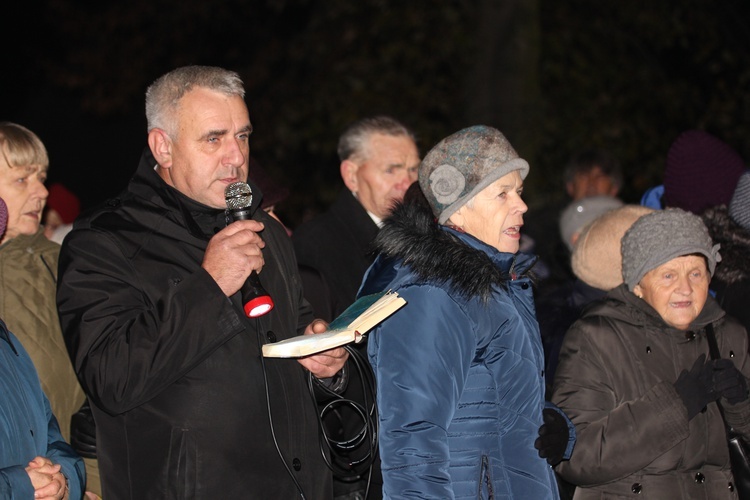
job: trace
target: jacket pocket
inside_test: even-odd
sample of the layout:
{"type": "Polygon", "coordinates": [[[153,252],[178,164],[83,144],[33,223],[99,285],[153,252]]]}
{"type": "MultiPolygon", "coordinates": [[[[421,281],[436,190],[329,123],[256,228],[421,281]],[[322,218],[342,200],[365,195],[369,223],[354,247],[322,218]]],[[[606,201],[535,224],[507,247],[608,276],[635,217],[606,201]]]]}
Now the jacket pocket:
{"type": "Polygon", "coordinates": [[[182,428],[172,428],[169,446],[169,455],[167,461],[165,499],[172,500],[190,500],[196,498],[196,482],[197,478],[196,453],[190,430],[182,428]]]}

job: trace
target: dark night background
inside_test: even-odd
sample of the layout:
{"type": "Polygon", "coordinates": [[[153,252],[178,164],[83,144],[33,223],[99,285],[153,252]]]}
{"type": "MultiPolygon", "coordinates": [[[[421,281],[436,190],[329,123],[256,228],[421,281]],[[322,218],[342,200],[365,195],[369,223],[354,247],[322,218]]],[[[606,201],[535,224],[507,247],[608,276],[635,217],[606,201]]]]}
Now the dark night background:
{"type": "Polygon", "coordinates": [[[188,0],[117,1],[69,0],[32,0],[5,5],[0,23],[3,73],[0,82],[0,120],[18,121],[38,134],[50,150],[50,181],[61,181],[78,194],[87,208],[118,192],[133,173],[145,142],[144,91],[155,78],[175,67],[188,64],[219,65],[239,72],[245,81],[250,115],[255,128],[250,149],[272,177],[290,187],[293,195],[278,209],[291,227],[328,204],[341,187],[335,150],[338,134],[352,120],[379,113],[392,114],[416,130],[422,154],[444,136],[478,122],[500,128],[532,166],[525,193],[532,207],[562,196],[560,172],[571,155],[590,147],[606,148],[619,158],[626,173],[625,201],[637,201],[644,189],[659,182],[668,146],[681,131],[695,127],[714,133],[750,159],[750,3],[745,0],[617,1],[585,0],[467,0],[463,1],[329,0],[234,0],[195,2],[188,0]]]}

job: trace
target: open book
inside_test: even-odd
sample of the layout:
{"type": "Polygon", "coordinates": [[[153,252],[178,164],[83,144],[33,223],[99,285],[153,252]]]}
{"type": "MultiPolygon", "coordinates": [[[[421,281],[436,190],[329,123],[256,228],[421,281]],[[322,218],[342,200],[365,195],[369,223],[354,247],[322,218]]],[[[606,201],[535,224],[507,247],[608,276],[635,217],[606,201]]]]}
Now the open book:
{"type": "Polygon", "coordinates": [[[293,358],[306,356],[354,342],[361,342],[364,334],[405,305],[406,301],[395,292],[387,291],[361,297],[350,306],[330,324],[326,332],[312,335],[301,335],[278,342],[262,345],[263,357],[293,358]]]}

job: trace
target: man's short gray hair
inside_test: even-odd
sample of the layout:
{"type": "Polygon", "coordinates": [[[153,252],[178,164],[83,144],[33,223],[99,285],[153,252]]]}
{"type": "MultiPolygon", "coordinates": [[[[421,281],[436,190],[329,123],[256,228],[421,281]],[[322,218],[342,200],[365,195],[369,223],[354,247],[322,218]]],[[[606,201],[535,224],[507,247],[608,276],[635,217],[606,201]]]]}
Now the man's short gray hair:
{"type": "Polygon", "coordinates": [[[337,151],[340,161],[342,161],[354,158],[361,159],[365,153],[365,144],[369,137],[374,134],[380,134],[398,137],[405,136],[409,138],[416,144],[416,139],[414,133],[404,125],[392,117],[386,116],[376,116],[362,119],[348,126],[342,134],[339,139],[337,151]]]}
{"type": "Polygon", "coordinates": [[[146,105],[147,131],[157,128],[165,130],[173,139],[176,134],[175,111],[180,100],[186,93],[196,87],[204,88],[230,96],[237,96],[244,98],[245,92],[242,80],[236,72],[217,67],[205,66],[184,66],[176,69],[162,76],[149,86],[146,92],[146,105]]]}

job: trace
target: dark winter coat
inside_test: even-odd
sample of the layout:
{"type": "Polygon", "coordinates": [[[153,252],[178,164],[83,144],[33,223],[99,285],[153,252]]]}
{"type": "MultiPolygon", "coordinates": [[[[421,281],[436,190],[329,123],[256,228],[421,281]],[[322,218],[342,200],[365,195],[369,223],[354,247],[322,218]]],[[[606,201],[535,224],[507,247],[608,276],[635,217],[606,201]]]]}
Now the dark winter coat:
{"type": "Polygon", "coordinates": [[[324,213],[299,226],[293,233],[293,241],[296,255],[304,279],[305,295],[312,304],[316,316],[330,321],[342,312],[354,301],[365,272],[374,259],[372,244],[378,232],[378,228],[359,201],[345,188],[330,208],[324,213]]]}
{"type": "Polygon", "coordinates": [[[167,186],[154,170],[155,160],[147,149],[127,190],[101,207],[78,219],[61,252],[58,303],[63,331],[75,368],[91,402],[97,426],[98,452],[105,499],[133,499],[298,498],[292,473],[310,500],[331,497],[330,472],[322,461],[314,405],[307,387],[307,372],[294,359],[265,359],[259,355],[263,343],[300,334],[312,316],[302,293],[291,243],[283,227],[259,209],[253,217],[264,223],[264,266],[259,279],[274,299],[276,308],[260,319],[246,319],[238,293],[228,299],[210,275],[200,266],[209,238],[227,223],[224,212],[200,205],[167,186]],[[282,464],[275,441],[289,468],[282,464]]]}
{"type": "Polygon", "coordinates": [[[737,318],[750,332],[750,307],[748,307],[748,297],[750,297],[750,232],[737,224],[729,217],[726,206],[721,206],[708,209],[701,216],[708,229],[714,243],[720,244],[720,253],[723,259],[718,264],[710,285],[711,290],[715,292],[717,301],[728,314],[737,318]]]}
{"type": "MultiPolygon", "coordinates": [[[[737,498],[729,486],[732,480],[723,422],[715,403],[710,403],[705,411],[688,421],[686,409],[673,385],[682,370],[691,368],[698,357],[709,350],[705,335],[705,325],[713,323],[722,357],[730,358],[746,377],[750,374],[747,336],[743,327],[726,315],[710,296],[699,316],[686,332],[667,326],[655,310],[621,285],[610,292],[605,300],[589,308],[566,334],[555,379],[553,401],[567,413],[576,425],[578,439],[571,461],[561,463],[556,469],[565,479],[578,485],[574,499],[626,498],[638,494],[638,498],[709,500],[737,498]]],[[[750,437],[750,399],[732,406],[725,401],[724,408],[729,421],[746,438],[750,437]]]]}
{"type": "Polygon", "coordinates": [[[389,287],[405,298],[408,304],[369,334],[368,353],[377,379],[381,453],[385,498],[501,498],[538,499],[559,498],[553,472],[534,447],[544,408],[544,360],[535,313],[528,271],[533,259],[529,255],[501,253],[473,237],[436,224],[432,214],[416,206],[401,206],[396,209],[378,236],[378,249],[383,252],[366,276],[363,291],[389,287]]]}

